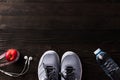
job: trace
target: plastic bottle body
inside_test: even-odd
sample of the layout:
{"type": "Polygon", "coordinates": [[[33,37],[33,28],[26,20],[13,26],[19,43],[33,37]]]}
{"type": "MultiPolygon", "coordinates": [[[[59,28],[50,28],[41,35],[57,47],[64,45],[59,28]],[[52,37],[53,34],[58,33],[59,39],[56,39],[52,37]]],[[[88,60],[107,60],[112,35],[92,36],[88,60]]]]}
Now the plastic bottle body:
{"type": "Polygon", "coordinates": [[[99,51],[95,53],[96,57],[96,59],[97,61],[100,66],[109,77],[113,80],[120,80],[120,68],[119,67],[115,62],[109,55],[104,52],[100,50],[99,51]]]}

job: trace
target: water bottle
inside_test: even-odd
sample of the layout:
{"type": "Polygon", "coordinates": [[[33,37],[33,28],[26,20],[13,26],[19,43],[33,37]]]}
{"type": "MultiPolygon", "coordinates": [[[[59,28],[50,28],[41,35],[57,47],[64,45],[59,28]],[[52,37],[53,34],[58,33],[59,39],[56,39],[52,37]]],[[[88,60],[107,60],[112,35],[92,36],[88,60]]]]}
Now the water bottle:
{"type": "Polygon", "coordinates": [[[113,80],[120,80],[120,68],[110,56],[105,52],[103,52],[99,47],[94,53],[96,56],[96,60],[100,66],[109,77],[113,80]]]}

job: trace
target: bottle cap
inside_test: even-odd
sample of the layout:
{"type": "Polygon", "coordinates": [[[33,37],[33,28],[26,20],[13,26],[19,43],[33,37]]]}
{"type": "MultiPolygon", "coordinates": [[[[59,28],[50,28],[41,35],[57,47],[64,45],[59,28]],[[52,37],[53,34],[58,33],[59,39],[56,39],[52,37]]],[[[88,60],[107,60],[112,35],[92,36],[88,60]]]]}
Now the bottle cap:
{"type": "Polygon", "coordinates": [[[95,52],[94,50],[94,54],[97,55],[101,50],[99,47],[95,52]]]}

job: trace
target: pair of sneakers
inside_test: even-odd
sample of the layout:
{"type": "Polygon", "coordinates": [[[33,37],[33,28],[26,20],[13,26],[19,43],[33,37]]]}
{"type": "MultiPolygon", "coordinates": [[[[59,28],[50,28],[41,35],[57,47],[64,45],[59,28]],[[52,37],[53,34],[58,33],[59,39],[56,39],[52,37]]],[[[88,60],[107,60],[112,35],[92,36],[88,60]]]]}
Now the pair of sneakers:
{"type": "Polygon", "coordinates": [[[62,57],[61,62],[60,64],[60,62],[58,54],[54,51],[52,50],[48,50],[50,51],[46,51],[42,56],[39,62],[38,69],[38,76],[39,80],[59,80],[60,76],[61,78],[61,80],[81,80],[82,74],[82,66],[81,62],[79,58],[74,52],[70,51],[65,52],[62,57]]]}

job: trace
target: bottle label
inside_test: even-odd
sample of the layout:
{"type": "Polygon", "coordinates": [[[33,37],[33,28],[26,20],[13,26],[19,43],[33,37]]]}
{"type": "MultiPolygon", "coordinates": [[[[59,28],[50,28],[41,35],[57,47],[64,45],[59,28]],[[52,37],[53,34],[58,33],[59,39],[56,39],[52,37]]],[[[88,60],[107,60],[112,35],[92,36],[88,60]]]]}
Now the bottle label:
{"type": "Polygon", "coordinates": [[[109,74],[112,72],[120,70],[119,69],[119,67],[111,58],[109,59],[104,63],[103,67],[106,73],[109,74]]]}

